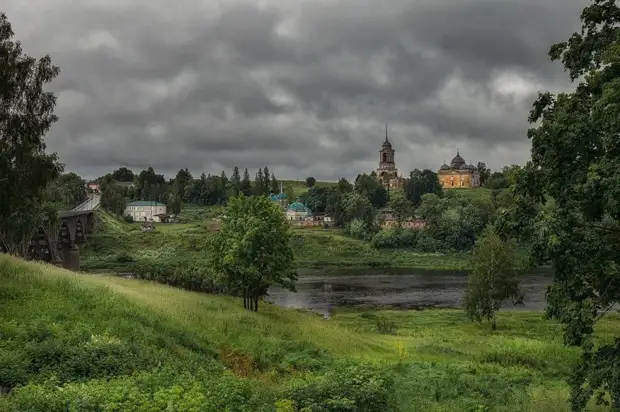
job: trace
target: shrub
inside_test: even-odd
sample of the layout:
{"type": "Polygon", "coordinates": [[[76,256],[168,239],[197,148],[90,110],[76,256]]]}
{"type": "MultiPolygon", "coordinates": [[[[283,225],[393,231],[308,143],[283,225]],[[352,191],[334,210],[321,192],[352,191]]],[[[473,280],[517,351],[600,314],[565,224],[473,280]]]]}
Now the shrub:
{"type": "Polygon", "coordinates": [[[360,219],[356,219],[347,224],[345,229],[345,233],[352,237],[357,239],[364,240],[368,237],[368,229],[363,221],[359,220],[360,219]]]}
{"type": "Polygon", "coordinates": [[[384,229],[376,233],[371,240],[371,246],[377,249],[388,248],[415,248],[417,244],[418,230],[404,229],[384,229]]]}
{"type": "Polygon", "coordinates": [[[132,216],[128,215],[124,215],[123,218],[123,220],[127,223],[134,223],[134,220],[132,216]]]}
{"type": "Polygon", "coordinates": [[[374,366],[363,364],[352,364],[345,363],[333,365],[333,369],[321,376],[309,377],[302,380],[293,380],[279,398],[293,401],[300,411],[315,411],[336,412],[345,411],[368,412],[381,412],[392,410],[390,399],[393,383],[391,374],[385,370],[374,366]]]}
{"type": "Polygon", "coordinates": [[[395,334],[397,330],[397,326],[395,322],[391,320],[384,316],[378,316],[375,323],[376,325],[376,332],[383,334],[395,334]]]}

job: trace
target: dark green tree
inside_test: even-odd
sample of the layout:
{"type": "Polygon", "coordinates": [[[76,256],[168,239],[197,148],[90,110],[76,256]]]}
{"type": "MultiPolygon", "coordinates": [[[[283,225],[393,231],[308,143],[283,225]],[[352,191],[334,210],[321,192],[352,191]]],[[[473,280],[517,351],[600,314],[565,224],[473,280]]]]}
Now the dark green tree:
{"type": "Polygon", "coordinates": [[[491,170],[487,167],[485,162],[478,162],[476,169],[479,173],[480,179],[480,183],[483,187],[485,185],[489,178],[491,173],[491,170]]]}
{"type": "Polygon", "coordinates": [[[617,336],[614,344],[596,345],[591,337],[595,325],[620,299],[620,249],[617,242],[620,237],[620,123],[620,9],[613,0],[594,0],[581,13],[582,28],[580,33],[573,34],[568,41],[550,47],[550,59],[561,61],[571,80],[580,80],[573,91],[555,96],[548,92],[540,93],[529,116],[529,121],[537,126],[527,131],[532,143],[531,160],[524,169],[515,175],[515,205],[511,213],[513,219],[503,226],[506,230],[531,236],[535,243],[532,254],[533,264],[550,262],[554,273],[553,282],[548,292],[546,314],[565,325],[564,339],[567,344],[581,346],[583,353],[582,360],[570,380],[572,411],[582,411],[595,392],[599,401],[611,400],[611,410],[620,410],[620,341],[617,336]],[[532,206],[550,200],[554,201],[553,208],[536,208],[532,206]]]}
{"type": "Polygon", "coordinates": [[[56,154],[45,153],[44,135],[57,120],[54,111],[56,97],[53,93],[44,91],[44,86],[51,82],[59,73],[59,68],[53,65],[49,56],[36,59],[23,53],[20,42],[13,40],[14,33],[5,13],[0,14],[0,250],[13,254],[24,255],[30,239],[39,227],[58,219],[55,209],[44,202],[46,186],[57,178],[62,170],[62,166],[58,162],[56,154]]]}
{"type": "Polygon", "coordinates": [[[316,183],[316,179],[313,177],[307,177],[306,180],[306,184],[308,188],[313,188],[316,183]]]}
{"type": "Polygon", "coordinates": [[[246,196],[250,196],[252,193],[252,184],[251,182],[249,173],[247,167],[244,171],[244,173],[243,178],[241,182],[241,193],[242,193],[246,196]]]}
{"type": "Polygon", "coordinates": [[[262,194],[267,195],[269,195],[271,188],[270,174],[269,170],[267,166],[265,166],[263,170],[263,182],[262,180],[263,189],[262,194]]]}
{"type": "Polygon", "coordinates": [[[264,194],[264,178],[262,170],[260,167],[256,173],[252,192],[254,195],[259,196],[264,194]]]}
{"type": "Polygon", "coordinates": [[[61,175],[47,186],[45,200],[52,204],[59,210],[69,210],[86,200],[87,195],[86,184],[85,180],[75,173],[72,172],[61,175]]]}
{"type": "Polygon", "coordinates": [[[522,301],[522,295],[519,289],[519,281],[518,276],[520,267],[516,252],[516,244],[512,241],[503,241],[492,227],[488,227],[477,241],[471,257],[471,270],[468,277],[468,284],[464,300],[465,311],[470,319],[480,322],[484,320],[491,321],[492,329],[496,330],[496,314],[505,301],[512,299],[513,303],[518,303],[522,301]]]}
{"type": "Polygon", "coordinates": [[[356,192],[367,198],[375,209],[379,209],[385,207],[388,201],[388,193],[386,188],[380,180],[376,176],[364,174],[360,174],[356,179],[354,187],[356,192]]]}
{"type": "MultiPolygon", "coordinates": [[[[193,178],[191,174],[187,168],[178,171],[174,180],[174,184],[170,191],[174,192],[171,195],[174,200],[175,205],[180,202],[182,208],[182,203],[187,201],[188,199],[187,193],[189,189],[189,187],[193,180],[193,178]]],[[[175,213],[179,213],[180,211],[175,213]]]]}
{"type": "Polygon", "coordinates": [[[444,193],[436,173],[428,169],[421,171],[419,169],[415,169],[409,173],[410,175],[406,182],[404,189],[406,198],[416,207],[420,206],[422,196],[426,194],[435,194],[439,197],[444,193]]]}
{"type": "Polygon", "coordinates": [[[219,178],[219,185],[218,189],[220,192],[220,201],[221,203],[225,203],[228,198],[228,194],[230,186],[230,183],[228,178],[224,170],[223,170],[219,178]]]}
{"type": "Polygon", "coordinates": [[[271,191],[274,195],[275,194],[280,192],[280,184],[278,180],[276,178],[273,172],[271,175],[271,191]]]}
{"type": "Polygon", "coordinates": [[[292,234],[290,226],[278,206],[264,196],[253,196],[232,198],[227,207],[221,229],[216,235],[213,243],[214,249],[214,268],[221,274],[220,283],[228,289],[235,291],[243,297],[244,308],[257,312],[259,299],[266,294],[271,285],[280,285],[294,292],[297,275],[294,266],[294,254],[291,242],[292,234]]]}
{"type": "Polygon", "coordinates": [[[237,197],[242,191],[241,178],[238,166],[234,166],[232,175],[230,181],[232,195],[233,197],[237,197]]]}
{"type": "Polygon", "coordinates": [[[125,167],[122,167],[112,172],[112,178],[117,181],[120,182],[132,182],[134,178],[134,176],[133,172],[129,169],[125,167]]]}
{"type": "Polygon", "coordinates": [[[338,182],[338,190],[343,194],[351,192],[353,190],[353,186],[348,180],[344,178],[340,178],[338,182]]]}

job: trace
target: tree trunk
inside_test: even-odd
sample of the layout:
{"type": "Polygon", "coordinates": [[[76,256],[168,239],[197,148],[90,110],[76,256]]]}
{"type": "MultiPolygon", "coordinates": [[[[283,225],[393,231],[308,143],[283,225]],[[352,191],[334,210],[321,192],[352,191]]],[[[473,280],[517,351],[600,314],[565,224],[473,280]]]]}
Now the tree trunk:
{"type": "Polygon", "coordinates": [[[255,297],[255,301],[254,312],[257,312],[258,311],[258,307],[259,297],[258,295],[256,296],[255,297]]]}
{"type": "Polygon", "coordinates": [[[496,315],[494,311],[492,319],[492,330],[496,330],[496,315]]]}
{"type": "Polygon", "coordinates": [[[244,309],[247,309],[247,294],[245,288],[243,291],[243,303],[244,309]]]}

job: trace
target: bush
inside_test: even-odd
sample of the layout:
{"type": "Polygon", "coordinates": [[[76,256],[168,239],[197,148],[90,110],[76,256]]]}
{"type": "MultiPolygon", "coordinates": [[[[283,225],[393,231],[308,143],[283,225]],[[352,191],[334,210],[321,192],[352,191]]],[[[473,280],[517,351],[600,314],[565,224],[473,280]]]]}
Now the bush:
{"type": "Polygon", "coordinates": [[[124,215],[123,218],[123,220],[127,223],[134,223],[134,220],[132,216],[128,215],[124,215]]]}
{"type": "Polygon", "coordinates": [[[313,411],[336,412],[346,411],[367,412],[381,412],[393,410],[390,400],[393,383],[391,374],[384,370],[377,367],[363,364],[348,364],[344,363],[334,365],[332,370],[328,371],[325,375],[293,381],[279,398],[292,401],[300,411],[313,411]]]}
{"type": "Polygon", "coordinates": [[[404,229],[385,229],[376,233],[371,240],[371,246],[377,249],[382,249],[387,248],[391,249],[404,248],[414,248],[417,246],[418,230],[404,229]]]}
{"type": "Polygon", "coordinates": [[[376,332],[383,334],[392,334],[390,335],[396,334],[397,326],[395,322],[391,320],[384,316],[379,316],[381,317],[377,317],[375,324],[376,324],[376,332]]]}
{"type": "Polygon", "coordinates": [[[371,231],[364,222],[358,219],[355,219],[346,225],[345,229],[345,233],[350,236],[356,239],[362,240],[366,240],[371,236],[371,231]]]}
{"type": "Polygon", "coordinates": [[[214,272],[211,270],[208,262],[198,262],[181,258],[177,260],[166,261],[162,259],[152,260],[142,260],[136,263],[133,269],[135,276],[139,279],[150,280],[193,291],[212,293],[221,293],[226,292],[220,287],[216,285],[214,272]]]}

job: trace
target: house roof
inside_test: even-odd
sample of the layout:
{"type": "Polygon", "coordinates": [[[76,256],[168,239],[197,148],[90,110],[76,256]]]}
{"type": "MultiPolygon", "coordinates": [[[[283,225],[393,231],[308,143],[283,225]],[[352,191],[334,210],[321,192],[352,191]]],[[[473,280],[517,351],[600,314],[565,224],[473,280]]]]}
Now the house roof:
{"type": "Polygon", "coordinates": [[[288,208],[289,211],[300,212],[306,212],[310,213],[311,212],[303,203],[299,202],[293,202],[288,208]]]}
{"type": "Polygon", "coordinates": [[[166,206],[166,205],[156,201],[135,201],[128,204],[126,205],[129,206],[166,206]]]}

